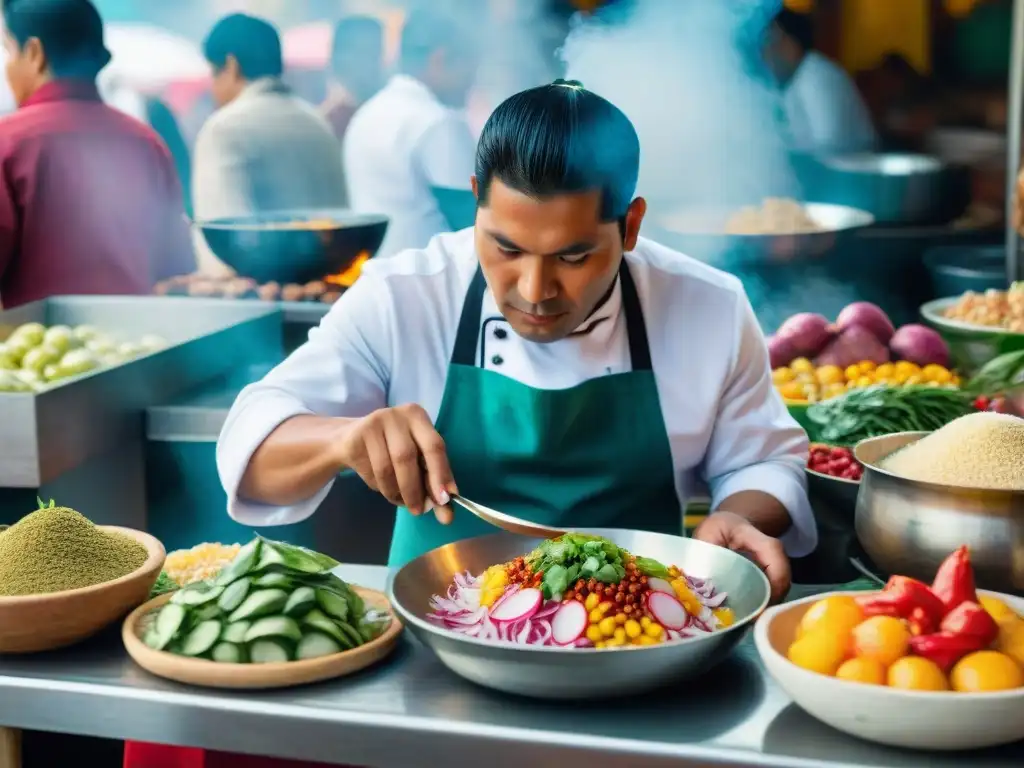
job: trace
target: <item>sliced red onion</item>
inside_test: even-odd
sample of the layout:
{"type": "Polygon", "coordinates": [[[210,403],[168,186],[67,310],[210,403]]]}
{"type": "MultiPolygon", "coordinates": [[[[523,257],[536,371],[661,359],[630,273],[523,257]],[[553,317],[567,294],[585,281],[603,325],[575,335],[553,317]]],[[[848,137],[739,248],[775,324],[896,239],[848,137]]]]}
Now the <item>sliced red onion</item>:
{"type": "Polygon", "coordinates": [[[557,611],[560,606],[560,602],[554,600],[550,600],[545,602],[533,617],[535,619],[542,619],[550,617],[557,611]]]}
{"type": "Polygon", "coordinates": [[[576,640],[573,647],[584,648],[588,648],[593,647],[593,643],[589,639],[585,637],[581,637],[576,640]]]}
{"type": "Polygon", "coordinates": [[[705,606],[709,608],[717,608],[722,606],[728,597],[728,593],[724,592],[717,592],[702,601],[705,606]]]}
{"type": "Polygon", "coordinates": [[[515,642],[522,644],[526,644],[528,641],[533,629],[532,623],[529,619],[523,622],[523,627],[515,637],[515,642]]]}

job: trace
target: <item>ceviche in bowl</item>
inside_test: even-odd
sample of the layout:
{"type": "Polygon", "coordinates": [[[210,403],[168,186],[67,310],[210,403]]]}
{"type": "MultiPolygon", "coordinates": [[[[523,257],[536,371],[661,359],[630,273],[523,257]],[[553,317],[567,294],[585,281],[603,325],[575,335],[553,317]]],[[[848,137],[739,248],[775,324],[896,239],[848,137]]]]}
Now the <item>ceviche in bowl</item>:
{"type": "Polygon", "coordinates": [[[637,691],[703,672],[727,655],[768,603],[770,586],[759,568],[743,556],[705,543],[669,535],[626,530],[596,529],[569,533],[551,540],[537,540],[505,533],[465,540],[434,550],[403,567],[392,579],[388,594],[406,626],[453,671],[482,685],[504,691],[548,698],[578,698],[626,690],[637,691]]]}

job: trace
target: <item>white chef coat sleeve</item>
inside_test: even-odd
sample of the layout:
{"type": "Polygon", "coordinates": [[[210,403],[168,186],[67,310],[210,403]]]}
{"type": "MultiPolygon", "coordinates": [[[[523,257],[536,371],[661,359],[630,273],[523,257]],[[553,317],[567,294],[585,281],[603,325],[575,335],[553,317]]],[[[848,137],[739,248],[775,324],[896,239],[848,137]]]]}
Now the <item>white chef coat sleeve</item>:
{"type": "Polygon", "coordinates": [[[331,309],[318,327],[311,330],[307,341],[261,380],[246,387],[239,395],[228,415],[217,444],[217,465],[222,484],[227,494],[229,516],[245,525],[260,526],[298,523],[311,516],[329,492],[333,481],[309,499],[288,507],[276,507],[241,498],[238,493],[240,482],[254,452],[279,425],[293,417],[305,414],[341,417],[360,417],[386,406],[392,355],[391,316],[387,308],[384,280],[364,274],[331,309]]]}
{"type": "Polygon", "coordinates": [[[415,147],[415,161],[430,186],[455,189],[469,189],[474,170],[476,143],[466,120],[457,112],[449,111],[426,130],[415,147]]]}
{"type": "Polygon", "coordinates": [[[809,447],[807,436],[788,412],[772,381],[767,346],[749,301],[742,290],[737,298],[736,326],[737,332],[732,371],[719,402],[716,421],[705,457],[704,475],[712,493],[712,509],[716,509],[727,497],[742,491],[762,491],[777,498],[790,513],[792,526],[781,538],[790,557],[806,556],[817,547],[817,528],[807,496],[805,470],[809,447]]]}
{"type": "Polygon", "coordinates": [[[812,61],[814,66],[808,77],[800,78],[801,102],[815,151],[850,152],[873,150],[877,142],[877,136],[871,118],[856,86],[848,74],[837,65],[827,60],[812,61]]]}

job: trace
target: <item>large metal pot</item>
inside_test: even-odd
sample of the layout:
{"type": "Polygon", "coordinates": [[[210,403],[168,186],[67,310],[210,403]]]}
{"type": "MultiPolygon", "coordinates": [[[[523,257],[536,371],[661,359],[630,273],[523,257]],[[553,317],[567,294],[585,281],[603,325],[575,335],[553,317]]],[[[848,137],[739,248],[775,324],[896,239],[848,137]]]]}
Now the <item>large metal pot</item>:
{"type": "Polygon", "coordinates": [[[970,547],[978,585],[986,589],[1024,595],[1024,491],[986,490],[911,481],[881,469],[880,462],[886,457],[926,436],[927,432],[907,432],[867,439],[858,444],[853,453],[865,468],[855,512],[855,529],[860,543],[874,564],[886,573],[911,576],[930,583],[938,567],[949,554],[962,545],[970,547]]]}

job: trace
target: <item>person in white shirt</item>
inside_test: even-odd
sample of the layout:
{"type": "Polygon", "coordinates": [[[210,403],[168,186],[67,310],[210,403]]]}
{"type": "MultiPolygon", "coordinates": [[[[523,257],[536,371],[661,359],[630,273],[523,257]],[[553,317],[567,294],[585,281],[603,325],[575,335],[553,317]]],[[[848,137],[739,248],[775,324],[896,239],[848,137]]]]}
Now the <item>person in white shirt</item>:
{"type": "Polygon", "coordinates": [[[813,28],[810,16],[784,9],[776,17],[769,30],[765,54],[769,65],[783,89],[783,103],[794,149],[812,154],[829,154],[874,151],[879,139],[868,110],[851,77],[838,65],[813,49],[813,28]]]}
{"type": "Polygon", "coordinates": [[[361,107],[350,121],[343,142],[343,154],[351,205],[357,212],[382,213],[390,217],[388,232],[375,258],[389,257],[405,249],[425,247],[432,236],[450,229],[432,193],[431,188],[468,189],[473,170],[475,143],[463,110],[474,79],[478,61],[472,39],[455,21],[431,11],[412,12],[403,29],[400,47],[399,74],[394,75],[383,89],[361,107]]]}
{"type": "Polygon", "coordinates": [[[707,485],[715,510],[694,533],[698,539],[748,552],[764,567],[778,599],[790,585],[788,555],[803,556],[815,548],[818,536],[804,485],[808,437],[789,414],[772,384],[767,345],[739,280],[639,236],[647,204],[634,194],[639,168],[639,142],[633,125],[616,106],[577,84],[560,81],[514,95],[498,107],[482,130],[472,188],[479,202],[475,228],[437,236],[425,247],[367,263],[360,278],[310,334],[309,340],[263,379],[241,391],[228,416],[216,452],[231,517],[251,527],[300,522],[315,512],[339,472],[349,468],[400,508],[389,563],[394,568],[438,546],[494,530],[471,514],[454,514],[448,504],[454,491],[515,516],[565,528],[586,526],[634,528],[682,535],[684,502],[707,485]]]}

